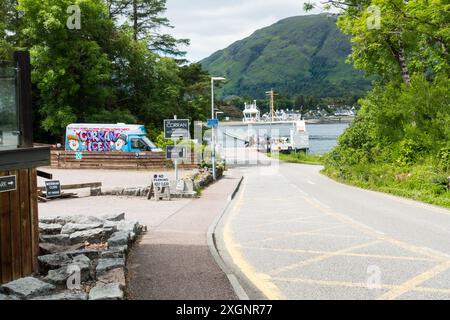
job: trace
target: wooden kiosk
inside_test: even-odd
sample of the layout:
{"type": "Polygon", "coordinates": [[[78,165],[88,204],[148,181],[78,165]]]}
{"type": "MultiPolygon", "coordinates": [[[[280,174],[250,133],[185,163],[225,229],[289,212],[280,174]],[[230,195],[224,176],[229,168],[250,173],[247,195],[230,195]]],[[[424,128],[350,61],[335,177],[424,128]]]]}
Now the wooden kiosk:
{"type": "Polygon", "coordinates": [[[50,165],[50,149],[45,147],[33,148],[33,140],[31,78],[30,57],[28,52],[15,52],[13,62],[0,62],[0,284],[8,282],[37,272],[37,259],[39,248],[38,210],[37,201],[37,167],[50,165]]]}

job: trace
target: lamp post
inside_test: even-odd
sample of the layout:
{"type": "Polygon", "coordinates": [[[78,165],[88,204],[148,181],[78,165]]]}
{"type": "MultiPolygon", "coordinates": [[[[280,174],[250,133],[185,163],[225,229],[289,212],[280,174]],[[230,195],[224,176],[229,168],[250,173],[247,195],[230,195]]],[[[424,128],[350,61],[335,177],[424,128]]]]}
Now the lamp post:
{"type": "MultiPolygon", "coordinates": [[[[213,120],[215,118],[214,101],[214,82],[217,81],[221,81],[226,80],[225,78],[221,77],[211,77],[211,116],[213,120]]],[[[218,178],[216,177],[216,173],[215,152],[216,154],[215,147],[215,129],[213,126],[212,131],[212,137],[211,141],[212,145],[212,165],[213,177],[214,181],[218,178]]]]}

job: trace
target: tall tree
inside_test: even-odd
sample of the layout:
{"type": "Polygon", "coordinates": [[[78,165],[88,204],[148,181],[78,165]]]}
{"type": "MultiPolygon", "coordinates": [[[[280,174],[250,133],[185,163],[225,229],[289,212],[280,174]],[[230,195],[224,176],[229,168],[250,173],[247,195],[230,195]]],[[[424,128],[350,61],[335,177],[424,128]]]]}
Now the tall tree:
{"type": "Polygon", "coordinates": [[[102,0],[87,0],[77,1],[82,13],[82,28],[78,30],[70,30],[66,25],[69,14],[65,11],[73,4],[73,0],[21,0],[18,7],[24,14],[23,18],[25,27],[22,32],[27,36],[27,43],[31,49],[33,70],[32,74],[33,80],[39,92],[37,104],[43,118],[42,127],[56,135],[62,135],[67,124],[74,121],[83,121],[104,109],[106,100],[110,93],[110,89],[106,86],[111,76],[111,63],[99,44],[106,38],[112,37],[113,25],[109,18],[102,0]]]}
{"type": "Polygon", "coordinates": [[[119,20],[122,18],[126,20],[128,25],[132,28],[134,41],[143,40],[147,43],[150,50],[176,56],[181,56],[186,53],[179,49],[180,45],[189,45],[189,40],[185,39],[175,39],[172,35],[162,32],[162,29],[174,28],[168,19],[162,15],[166,12],[166,0],[107,0],[110,16],[119,20]]]}
{"type": "MultiPolygon", "coordinates": [[[[441,71],[448,66],[448,58],[450,19],[450,6],[447,1],[437,0],[412,0],[408,1],[400,0],[330,0],[324,2],[329,5],[342,10],[338,24],[345,33],[351,36],[353,47],[351,58],[356,66],[367,71],[371,74],[381,75],[386,79],[401,78],[405,84],[410,85],[411,74],[415,72],[435,71],[441,71]],[[374,19],[379,19],[379,25],[373,24],[374,19]]],[[[308,4],[307,9],[311,8],[312,4],[308,4]]]]}

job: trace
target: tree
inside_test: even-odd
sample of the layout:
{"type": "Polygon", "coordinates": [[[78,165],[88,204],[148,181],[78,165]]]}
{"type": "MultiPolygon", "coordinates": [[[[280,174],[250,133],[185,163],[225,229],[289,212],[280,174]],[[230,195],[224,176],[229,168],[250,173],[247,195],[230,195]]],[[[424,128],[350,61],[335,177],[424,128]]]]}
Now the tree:
{"type": "Polygon", "coordinates": [[[188,45],[190,40],[184,39],[176,39],[169,34],[161,33],[160,30],[164,28],[173,28],[168,19],[162,15],[166,10],[166,0],[107,0],[110,16],[117,19],[119,17],[126,17],[127,24],[132,28],[134,41],[142,40],[146,41],[150,50],[176,56],[181,56],[186,53],[179,50],[179,45],[188,45]]]}
{"type": "Polygon", "coordinates": [[[26,44],[30,47],[33,67],[32,78],[39,92],[37,105],[43,118],[42,126],[47,130],[56,135],[62,135],[66,126],[70,123],[76,121],[83,121],[95,114],[104,110],[106,100],[110,93],[110,89],[106,85],[111,76],[111,63],[99,44],[111,36],[113,25],[109,18],[102,0],[81,0],[76,2],[80,7],[83,14],[83,25],[81,30],[69,30],[66,25],[68,16],[66,9],[73,4],[73,0],[45,0],[41,1],[27,0],[20,0],[19,8],[24,14],[23,19],[25,27],[22,32],[26,37],[26,44]]]}
{"type": "MultiPolygon", "coordinates": [[[[351,58],[356,67],[365,70],[370,74],[383,76],[385,80],[400,78],[409,86],[411,74],[417,72],[422,73],[426,71],[439,72],[444,70],[448,73],[448,57],[450,21],[449,5],[445,1],[437,0],[413,0],[409,1],[397,0],[349,0],[335,1],[325,1],[328,5],[342,10],[338,24],[342,31],[351,36],[353,47],[351,58]],[[380,23],[379,27],[370,23],[375,17],[378,9],[380,14],[380,23]]],[[[312,8],[310,3],[308,9],[312,8]]]]}

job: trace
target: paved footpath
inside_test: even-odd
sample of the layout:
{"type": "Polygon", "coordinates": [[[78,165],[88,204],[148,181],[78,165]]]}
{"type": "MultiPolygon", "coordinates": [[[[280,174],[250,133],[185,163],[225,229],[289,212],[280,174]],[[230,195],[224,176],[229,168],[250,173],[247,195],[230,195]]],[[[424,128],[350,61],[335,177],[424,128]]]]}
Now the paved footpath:
{"type": "Polygon", "coordinates": [[[241,178],[236,171],[231,170],[225,177],[205,190],[200,198],[192,201],[147,233],[133,252],[128,265],[130,284],[128,295],[130,299],[143,300],[232,300],[237,298],[227,277],[214,260],[207,243],[207,233],[210,226],[223,211],[227,205],[229,197],[237,186],[241,178]]]}

